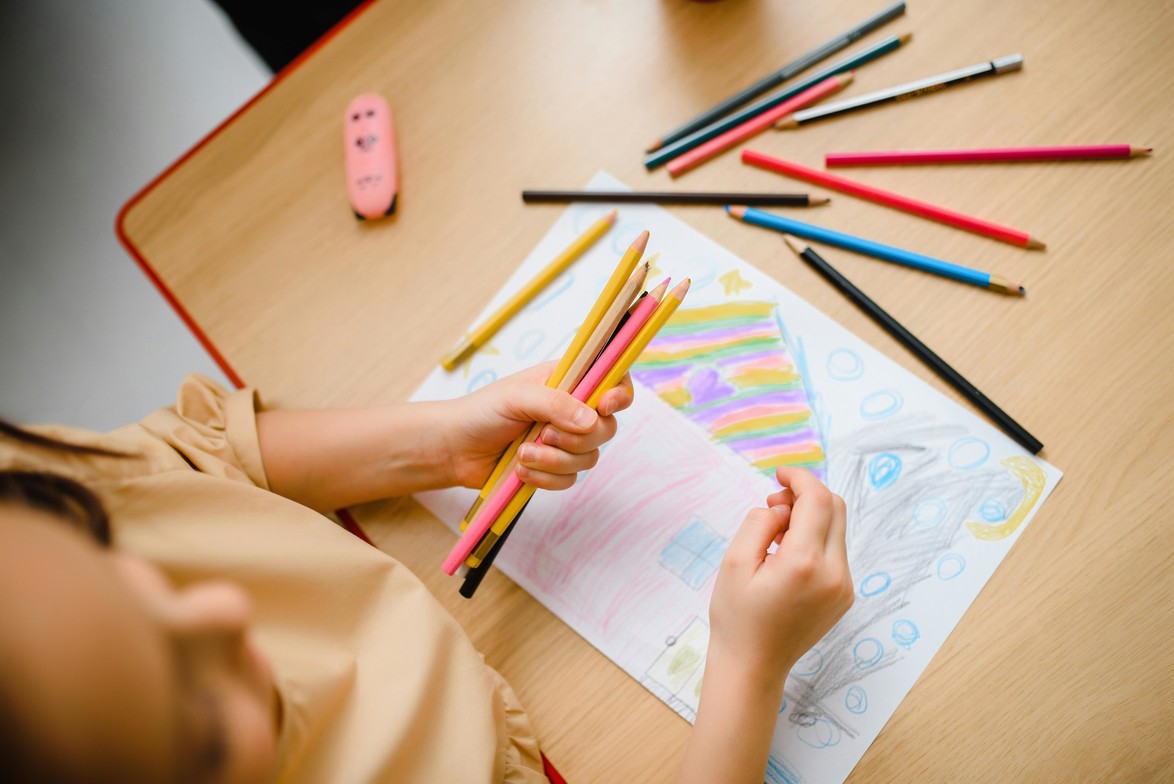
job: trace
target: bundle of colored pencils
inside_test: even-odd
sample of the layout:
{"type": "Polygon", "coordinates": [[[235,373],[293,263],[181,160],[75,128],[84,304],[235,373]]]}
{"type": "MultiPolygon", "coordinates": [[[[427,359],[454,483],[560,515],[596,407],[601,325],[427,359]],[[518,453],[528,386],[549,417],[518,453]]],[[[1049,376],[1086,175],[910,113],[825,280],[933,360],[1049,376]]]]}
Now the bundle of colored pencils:
{"type": "MultiPolygon", "coordinates": [[[[691,282],[687,279],[668,292],[668,280],[641,296],[649,266],[640,262],[650,234],[643,232],[628,248],[547,382],[547,386],[571,393],[574,398],[595,409],[603,395],[617,385],[683,300],[691,282]]],[[[461,526],[462,534],[441,568],[449,575],[463,573],[462,596],[471,597],[536,488],[523,483],[516,473],[517,451],[521,444],[540,440],[544,423],[535,423],[526,434],[513,442],[502,455],[461,526]]]]}

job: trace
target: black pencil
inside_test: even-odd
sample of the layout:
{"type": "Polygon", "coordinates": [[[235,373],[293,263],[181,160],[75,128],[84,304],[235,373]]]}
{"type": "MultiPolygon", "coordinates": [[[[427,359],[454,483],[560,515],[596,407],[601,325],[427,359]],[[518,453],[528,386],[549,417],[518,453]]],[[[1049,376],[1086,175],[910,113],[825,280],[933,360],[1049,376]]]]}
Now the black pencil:
{"type": "Polygon", "coordinates": [[[460,595],[467,599],[472,598],[483,579],[488,572],[497,555],[524,512],[530,501],[528,500],[508,527],[497,539],[489,551],[477,567],[470,568],[466,574],[459,590],[460,595]]]}
{"type": "Polygon", "coordinates": [[[1012,438],[1033,454],[1039,454],[1044,445],[897,321],[802,241],[790,235],[783,235],[788,246],[830,283],[938,375],[978,408],[1012,438]]]}
{"type": "Polygon", "coordinates": [[[706,126],[745,103],[786,81],[845,48],[879,27],[905,13],[905,2],[901,0],[816,48],[693,118],[655,141],[646,149],[646,153],[651,153],[706,126]]]}
{"type": "Polygon", "coordinates": [[[583,202],[626,203],[650,203],[674,205],[716,205],[735,204],[751,206],[817,206],[829,203],[827,197],[804,194],[679,192],[586,191],[543,190],[523,190],[522,200],[527,203],[560,203],[583,202]]]}

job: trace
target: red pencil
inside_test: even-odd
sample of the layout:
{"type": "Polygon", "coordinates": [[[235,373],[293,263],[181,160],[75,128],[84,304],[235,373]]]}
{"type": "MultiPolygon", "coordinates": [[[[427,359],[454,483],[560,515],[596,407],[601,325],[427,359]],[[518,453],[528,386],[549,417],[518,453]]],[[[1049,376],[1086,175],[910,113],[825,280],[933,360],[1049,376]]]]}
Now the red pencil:
{"type": "Polygon", "coordinates": [[[896,151],[830,153],[825,156],[826,166],[831,167],[910,164],[989,162],[1018,162],[1074,160],[1121,159],[1150,155],[1152,148],[1118,144],[1108,145],[1084,145],[959,149],[896,151]]]}
{"type": "Polygon", "coordinates": [[[814,169],[745,149],[742,153],[742,162],[798,179],[819,184],[828,188],[987,236],[998,240],[1029,249],[1043,249],[1046,245],[1025,232],[944,208],[814,169]]]}
{"type": "Polygon", "coordinates": [[[831,76],[773,108],[717,136],[705,143],[671,160],[666,167],[671,176],[675,177],[694,168],[736,145],[771,127],[776,120],[837,92],[852,83],[854,76],[853,72],[831,76]]]}

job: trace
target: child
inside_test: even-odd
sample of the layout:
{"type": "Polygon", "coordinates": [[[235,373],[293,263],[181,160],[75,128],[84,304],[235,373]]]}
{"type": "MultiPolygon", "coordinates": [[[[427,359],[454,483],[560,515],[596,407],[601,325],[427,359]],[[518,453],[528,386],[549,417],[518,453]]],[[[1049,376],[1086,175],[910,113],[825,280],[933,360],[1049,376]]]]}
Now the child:
{"type": "MultiPolygon", "coordinates": [[[[631,404],[630,381],[603,397],[598,414],[541,384],[549,368],[535,368],[453,401],[396,405],[361,411],[260,411],[250,390],[226,393],[204,378],[188,378],[174,407],[104,436],[57,429],[0,437],[0,711],[0,748],[11,781],[140,781],[544,781],[541,756],[532,728],[511,690],[482,660],[458,625],[404,566],[313,512],[448,485],[480,486],[504,447],[533,421],[548,421],[542,445],[522,456],[521,478],[543,489],[564,489],[596,462],[599,447],[616,433],[615,413],[631,404]],[[114,551],[105,553],[95,542],[108,532],[114,551]],[[61,521],[80,522],[93,536],[84,536],[61,521]]],[[[711,607],[712,634],[699,715],[682,770],[681,781],[761,781],[785,672],[846,610],[852,595],[844,552],[844,506],[808,473],[782,470],[779,478],[788,486],[748,515],[720,570],[711,607]]]]}

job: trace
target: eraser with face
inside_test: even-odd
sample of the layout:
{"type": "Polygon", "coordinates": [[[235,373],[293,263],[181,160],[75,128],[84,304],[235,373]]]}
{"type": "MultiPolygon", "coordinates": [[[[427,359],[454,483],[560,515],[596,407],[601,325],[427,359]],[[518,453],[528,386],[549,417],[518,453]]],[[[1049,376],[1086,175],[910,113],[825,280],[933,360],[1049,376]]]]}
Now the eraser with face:
{"type": "Polygon", "coordinates": [[[349,199],[356,216],[361,219],[375,219],[392,214],[395,210],[398,192],[398,177],[394,128],[392,115],[386,100],[376,94],[368,93],[357,96],[347,107],[344,125],[345,164],[349,199]]]}

